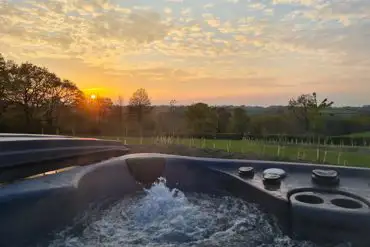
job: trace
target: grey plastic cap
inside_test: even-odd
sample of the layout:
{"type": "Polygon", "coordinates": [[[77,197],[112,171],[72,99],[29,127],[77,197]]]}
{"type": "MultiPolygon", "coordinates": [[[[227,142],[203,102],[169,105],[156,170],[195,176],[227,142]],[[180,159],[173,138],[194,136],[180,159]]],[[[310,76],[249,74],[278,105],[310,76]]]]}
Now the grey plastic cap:
{"type": "Polygon", "coordinates": [[[250,178],[254,177],[254,168],[252,167],[240,167],[238,170],[239,175],[243,177],[248,177],[250,178]]]}
{"type": "Polygon", "coordinates": [[[339,177],[338,172],[334,170],[328,170],[330,169],[325,170],[321,169],[315,169],[313,170],[312,171],[312,181],[317,184],[322,185],[328,185],[326,186],[334,185],[338,185],[340,180],[339,177]]]}

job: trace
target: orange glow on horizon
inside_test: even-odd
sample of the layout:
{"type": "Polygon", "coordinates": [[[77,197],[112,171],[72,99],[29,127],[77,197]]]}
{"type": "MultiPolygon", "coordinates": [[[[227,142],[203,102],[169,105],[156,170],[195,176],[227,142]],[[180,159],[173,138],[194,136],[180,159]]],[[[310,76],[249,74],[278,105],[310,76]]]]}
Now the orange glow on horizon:
{"type": "MultiPolygon", "coordinates": [[[[0,50],[6,60],[13,60],[18,64],[28,62],[47,69],[59,77],[75,83],[82,92],[87,103],[95,104],[102,98],[110,98],[114,103],[127,102],[137,89],[145,88],[153,104],[167,104],[174,98],[183,105],[201,101],[210,104],[227,104],[276,105],[287,104],[288,100],[304,93],[317,92],[323,97],[328,97],[340,105],[369,105],[370,46],[366,45],[369,13],[361,13],[349,3],[344,5],[339,1],[304,0],[244,1],[240,0],[196,1],[171,0],[159,1],[77,1],[47,0],[41,1],[9,0],[1,8],[1,18],[7,24],[5,29],[0,26],[0,50]],[[317,5],[325,2],[324,7],[318,11],[317,5]],[[58,1],[58,9],[49,7],[58,1]],[[19,29],[28,31],[21,35],[19,29]]],[[[356,0],[356,6],[367,7],[368,0],[356,0]]]]}

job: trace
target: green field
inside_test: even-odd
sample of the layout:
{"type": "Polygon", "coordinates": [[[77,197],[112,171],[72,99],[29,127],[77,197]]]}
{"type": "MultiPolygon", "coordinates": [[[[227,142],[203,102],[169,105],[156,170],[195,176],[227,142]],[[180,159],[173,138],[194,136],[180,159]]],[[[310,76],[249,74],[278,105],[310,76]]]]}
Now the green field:
{"type": "Polygon", "coordinates": [[[370,167],[370,148],[355,149],[350,149],[337,146],[323,146],[319,147],[300,145],[281,145],[264,143],[255,141],[241,140],[235,140],[231,141],[225,140],[188,139],[170,138],[156,138],[109,138],[112,139],[118,139],[129,145],[140,144],[154,144],[156,143],[169,145],[174,144],[181,144],[189,147],[204,148],[221,149],[230,152],[234,152],[247,154],[251,154],[251,157],[256,157],[265,158],[271,160],[304,161],[308,162],[328,164],[349,166],[370,167]]]}
{"type": "Polygon", "coordinates": [[[358,132],[360,133],[355,133],[347,135],[342,136],[344,137],[354,137],[352,138],[361,137],[370,137],[370,132],[358,132]]]}

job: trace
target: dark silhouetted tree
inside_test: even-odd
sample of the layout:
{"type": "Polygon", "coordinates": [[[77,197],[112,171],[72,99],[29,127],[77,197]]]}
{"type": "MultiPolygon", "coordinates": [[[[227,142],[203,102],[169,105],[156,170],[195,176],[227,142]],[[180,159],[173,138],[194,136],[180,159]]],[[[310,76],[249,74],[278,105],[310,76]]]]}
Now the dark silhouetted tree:
{"type": "Polygon", "coordinates": [[[175,127],[176,121],[175,123],[176,113],[176,105],[177,101],[173,99],[173,100],[170,101],[170,112],[171,128],[172,136],[176,135],[175,134],[175,127]]]}
{"type": "Polygon", "coordinates": [[[11,101],[22,109],[23,114],[25,122],[26,127],[32,130],[34,124],[41,119],[42,115],[42,107],[47,103],[49,90],[51,86],[59,82],[59,78],[55,74],[51,73],[45,68],[41,68],[30,63],[24,63],[18,66],[13,66],[10,73],[11,75],[12,92],[9,96],[11,101]]]}
{"type": "Polygon", "coordinates": [[[10,91],[11,87],[10,76],[10,70],[13,64],[9,61],[5,60],[5,59],[0,52],[0,121],[1,119],[3,114],[6,110],[10,103],[9,98],[10,91]]]}
{"type": "Polygon", "coordinates": [[[289,102],[289,108],[300,123],[303,124],[304,130],[309,133],[311,130],[316,131],[318,127],[321,114],[323,110],[332,106],[334,102],[330,101],[326,98],[320,102],[317,99],[317,95],[315,92],[312,94],[305,94],[301,95],[296,99],[291,99],[289,102]]]}
{"type": "Polygon", "coordinates": [[[75,84],[67,80],[61,80],[55,76],[54,80],[50,80],[49,84],[46,88],[47,92],[47,96],[44,103],[42,108],[43,114],[43,119],[47,124],[51,128],[57,127],[58,120],[62,111],[65,110],[73,111],[73,107],[74,108],[79,104],[80,104],[83,99],[83,94],[78,88],[75,84]]]}
{"type": "Polygon", "coordinates": [[[98,123],[104,122],[110,113],[111,109],[112,109],[113,103],[111,99],[107,97],[97,97],[96,100],[97,105],[98,109],[98,123]]]}
{"type": "Polygon", "coordinates": [[[129,100],[128,111],[129,116],[138,124],[139,124],[140,131],[140,135],[142,135],[143,127],[143,123],[145,118],[150,112],[152,108],[151,107],[151,101],[145,89],[141,88],[136,91],[133,94],[129,100]]]}
{"type": "Polygon", "coordinates": [[[243,135],[247,133],[249,125],[249,118],[247,114],[245,109],[242,107],[238,107],[233,110],[233,111],[231,123],[232,123],[232,129],[234,133],[239,133],[237,134],[243,135]]]}
{"type": "Polygon", "coordinates": [[[202,103],[197,103],[187,107],[186,112],[186,117],[188,125],[189,128],[192,134],[202,135],[203,134],[215,134],[217,130],[217,116],[215,111],[206,104],[202,103]]]}
{"type": "Polygon", "coordinates": [[[124,133],[124,122],[123,124],[124,116],[124,105],[123,107],[124,101],[122,96],[119,96],[118,99],[118,114],[119,128],[119,132],[122,137],[124,133]]]}
{"type": "Polygon", "coordinates": [[[229,131],[230,121],[232,115],[230,111],[227,108],[223,107],[216,107],[217,121],[217,133],[225,133],[229,131]]]}

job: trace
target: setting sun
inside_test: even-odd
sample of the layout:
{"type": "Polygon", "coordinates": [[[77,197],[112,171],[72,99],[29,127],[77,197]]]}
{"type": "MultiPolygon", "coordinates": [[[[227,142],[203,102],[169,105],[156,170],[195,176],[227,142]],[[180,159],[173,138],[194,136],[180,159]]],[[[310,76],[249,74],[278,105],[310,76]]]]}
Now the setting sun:
{"type": "Polygon", "coordinates": [[[93,94],[89,97],[93,100],[97,99],[96,98],[96,96],[97,95],[93,94]]]}

